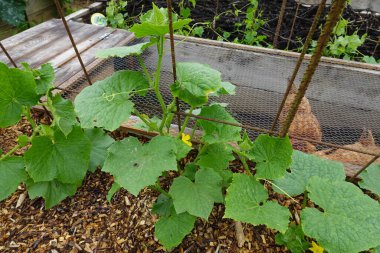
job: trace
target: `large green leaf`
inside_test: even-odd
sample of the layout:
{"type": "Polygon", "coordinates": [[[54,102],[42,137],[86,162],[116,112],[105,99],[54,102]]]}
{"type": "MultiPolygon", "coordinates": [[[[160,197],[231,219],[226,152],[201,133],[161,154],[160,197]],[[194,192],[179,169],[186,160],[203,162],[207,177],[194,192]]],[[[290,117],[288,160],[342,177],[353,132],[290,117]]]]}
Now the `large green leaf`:
{"type": "Polygon", "coordinates": [[[131,55],[139,55],[143,53],[144,49],[148,47],[151,43],[152,42],[145,42],[130,46],[118,47],[109,48],[100,50],[96,52],[96,57],[99,58],[119,57],[123,58],[124,57],[131,55]]]}
{"type": "Polygon", "coordinates": [[[380,196],[380,165],[375,164],[371,164],[361,175],[362,181],[359,182],[360,187],[369,190],[374,193],[380,196]]]}
{"type": "MultiPolygon", "coordinates": [[[[142,15],[140,19],[141,24],[135,24],[131,27],[130,31],[134,33],[137,38],[148,36],[161,36],[169,33],[169,25],[168,10],[165,8],[158,8],[153,2],[153,9],[142,15]]],[[[178,30],[190,23],[191,19],[178,20],[178,16],[175,14],[173,14],[173,30],[178,30]]]]}
{"type": "Polygon", "coordinates": [[[253,152],[254,160],[256,163],[256,171],[257,169],[256,177],[259,178],[274,179],[282,177],[285,175],[286,169],[288,169],[291,163],[292,153],[293,149],[290,141],[288,136],[282,138],[270,136],[266,134],[265,135],[261,135],[254,141],[253,152]]]}
{"type": "Polygon", "coordinates": [[[137,196],[141,189],[150,185],[154,185],[158,178],[164,171],[177,170],[176,156],[177,150],[174,137],[158,136],[152,139],[149,143],[143,145],[137,138],[130,137],[118,142],[115,142],[109,149],[108,156],[103,167],[103,171],[109,172],[115,177],[115,181],[121,186],[126,189],[134,195],[137,196]]]}
{"type": "Polygon", "coordinates": [[[167,217],[171,215],[174,209],[173,201],[172,198],[164,194],[160,194],[152,208],[152,212],[162,217],[167,217]]]}
{"type": "Polygon", "coordinates": [[[14,192],[16,191],[19,184],[24,181],[28,178],[25,168],[24,162],[22,157],[10,157],[0,160],[0,202],[8,197],[14,192]]]}
{"type": "Polygon", "coordinates": [[[75,99],[75,108],[81,121],[82,127],[87,128],[98,127],[102,127],[108,130],[112,131],[116,129],[124,122],[128,120],[134,105],[129,99],[134,94],[132,93],[147,89],[149,85],[142,72],[126,70],[116,72],[111,76],[101,81],[96,82],[91,86],[85,88],[75,99]]]}
{"type": "Polygon", "coordinates": [[[54,88],[55,73],[53,66],[49,63],[41,65],[40,69],[35,69],[31,68],[29,64],[24,62],[20,64],[22,65],[22,66],[25,71],[29,71],[34,76],[36,84],[36,88],[37,94],[42,95],[48,94],[47,93],[47,91],[52,90],[50,89],[54,88]]]}
{"type": "Polygon", "coordinates": [[[183,238],[192,231],[196,218],[196,217],[187,213],[176,214],[175,212],[172,212],[170,216],[162,217],[156,222],[155,227],[155,236],[164,247],[169,250],[178,245],[182,242],[183,238]]]}
{"type": "Polygon", "coordinates": [[[107,149],[114,143],[114,139],[112,138],[101,129],[97,128],[92,128],[94,129],[86,129],[85,132],[86,135],[89,139],[91,141],[92,147],[90,159],[89,170],[94,173],[98,166],[102,166],[107,156],[107,149]]]}
{"type": "Polygon", "coordinates": [[[300,225],[296,225],[292,223],[291,225],[290,223],[288,230],[283,234],[280,233],[276,235],[275,240],[275,241],[277,245],[283,245],[287,247],[292,253],[302,253],[306,252],[310,245],[306,239],[303,231],[301,226],[300,225]]]}
{"type": "Polygon", "coordinates": [[[0,82],[1,86],[0,91],[0,110],[1,114],[0,121],[0,127],[7,127],[12,125],[16,123],[20,120],[23,106],[33,106],[37,104],[39,98],[36,92],[36,84],[33,76],[31,72],[21,70],[17,69],[8,68],[8,66],[0,62],[0,82]]]}
{"type": "Polygon", "coordinates": [[[39,197],[43,197],[45,201],[45,207],[50,208],[58,204],[67,197],[75,194],[77,189],[77,185],[73,184],[65,184],[55,180],[44,182],[39,182],[35,183],[30,179],[26,181],[29,197],[32,199],[39,197]]]}
{"type": "Polygon", "coordinates": [[[226,170],[229,166],[229,162],[234,160],[235,158],[232,153],[232,148],[230,145],[223,143],[214,143],[212,144],[207,144],[203,146],[198,155],[196,160],[196,164],[203,168],[209,168],[213,169],[224,179],[225,183],[229,182],[232,176],[232,171],[226,170]]]}
{"type": "Polygon", "coordinates": [[[54,87],[55,73],[53,66],[49,63],[41,65],[41,68],[36,71],[38,74],[36,77],[36,82],[37,86],[36,90],[38,94],[43,95],[41,94],[46,94],[47,91],[54,87]]]}
{"type": "Polygon", "coordinates": [[[82,181],[88,169],[91,149],[91,143],[84,133],[82,129],[76,126],[67,137],[61,132],[57,130],[54,134],[54,140],[52,140],[46,136],[33,137],[32,142],[32,147],[25,153],[26,169],[34,182],[49,181],[56,179],[65,184],[80,184],[82,181]]]}
{"type": "Polygon", "coordinates": [[[48,106],[53,116],[54,122],[53,120],[53,125],[56,125],[64,134],[66,136],[72,131],[73,127],[77,124],[76,113],[75,114],[73,103],[69,100],[62,98],[60,94],[57,94],[48,98],[48,106]]]}
{"type": "Polygon", "coordinates": [[[221,73],[218,71],[213,69],[207,65],[202,64],[198,63],[184,62],[177,63],[177,82],[172,85],[171,89],[173,96],[177,97],[192,106],[197,107],[205,104],[208,100],[208,96],[212,93],[218,91],[222,87],[221,80],[221,73]]]}
{"type": "MultiPolygon", "coordinates": [[[[235,142],[241,140],[240,131],[241,133],[241,127],[238,127],[206,120],[200,120],[199,118],[198,123],[204,130],[204,134],[202,140],[207,143],[224,142],[235,142]]],[[[225,109],[225,108],[218,104],[214,104],[212,105],[203,107],[201,111],[200,116],[233,123],[238,123],[225,109]]]]}
{"type": "Polygon", "coordinates": [[[207,220],[215,202],[219,203],[223,202],[222,187],[221,189],[222,178],[214,170],[206,168],[208,169],[202,169],[198,171],[195,176],[195,182],[192,182],[189,178],[182,176],[175,178],[169,192],[173,199],[174,206],[177,213],[187,212],[195,216],[203,218],[207,220]]]}
{"type": "Polygon", "coordinates": [[[323,178],[330,179],[336,181],[345,181],[345,173],[343,164],[338,162],[321,158],[317,156],[303,153],[295,150],[292,155],[291,172],[287,172],[284,177],[274,180],[274,190],[280,193],[284,194],[284,192],[289,195],[293,196],[301,194],[305,191],[309,180],[311,177],[316,176],[323,178]]]}
{"type": "Polygon", "coordinates": [[[301,212],[302,227],[306,235],[316,239],[321,246],[328,252],[341,253],[355,253],[369,249],[378,246],[380,242],[380,204],[363,193],[359,188],[352,184],[344,181],[333,181],[317,177],[313,177],[309,181],[307,188],[310,199],[320,208],[306,208],[301,212]]]}
{"type": "Polygon", "coordinates": [[[251,176],[239,173],[234,173],[231,185],[227,190],[226,203],[226,208],[224,217],[233,219],[237,221],[246,222],[255,225],[263,224],[269,227],[277,230],[283,233],[287,230],[290,216],[290,213],[288,209],[280,205],[274,201],[267,201],[268,197],[268,194],[263,185],[257,181],[251,176]]]}

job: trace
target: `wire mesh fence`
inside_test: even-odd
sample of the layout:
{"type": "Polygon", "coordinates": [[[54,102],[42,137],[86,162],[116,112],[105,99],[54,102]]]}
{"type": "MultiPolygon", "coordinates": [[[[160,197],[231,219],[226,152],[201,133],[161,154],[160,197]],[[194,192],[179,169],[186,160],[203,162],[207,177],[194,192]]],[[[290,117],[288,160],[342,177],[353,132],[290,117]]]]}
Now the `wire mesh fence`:
{"type": "MultiPolygon", "coordinates": [[[[236,95],[232,96],[211,97],[210,102],[226,103],[230,112],[240,123],[269,130],[282,100],[286,86],[286,80],[290,76],[297,58],[273,55],[233,48],[227,48],[193,42],[176,40],[176,46],[177,62],[199,62],[209,65],[222,73],[223,80],[232,82],[237,85],[236,95]]],[[[321,63],[316,72],[306,96],[306,100],[310,111],[303,117],[316,117],[315,129],[321,128],[321,141],[341,145],[349,145],[358,142],[364,130],[370,130],[377,145],[380,143],[380,124],[379,111],[380,97],[379,72],[351,67],[343,67],[328,63],[321,63]]],[[[108,59],[91,72],[90,76],[93,81],[104,79],[115,71],[125,69],[140,70],[138,62],[134,57],[108,59]]],[[[171,66],[169,46],[168,42],[162,68],[161,89],[165,102],[169,103],[172,99],[169,86],[173,81],[171,66]]],[[[156,59],[155,48],[150,48],[142,55],[150,73],[155,70],[156,59]]],[[[307,119],[302,118],[292,124],[299,124],[301,129],[290,130],[293,136],[308,137],[313,137],[313,132],[305,133],[302,128],[309,127],[307,119]]],[[[144,97],[135,96],[133,100],[138,104],[155,106],[160,107],[152,91],[144,97]]],[[[80,90],[87,84],[84,77],[76,82],[73,86],[80,90]]],[[[297,86],[307,64],[307,62],[302,65],[296,80],[297,86]]],[[[326,145],[316,145],[315,151],[326,149],[326,145]]],[[[151,116],[150,109],[140,107],[139,109],[151,116]]],[[[185,104],[181,103],[182,112],[188,109],[185,104]]],[[[314,130],[312,125],[310,131],[314,130]]]]}
{"type": "MultiPolygon", "coordinates": [[[[364,166],[380,153],[380,84],[380,71],[368,68],[363,68],[358,64],[345,64],[346,66],[326,61],[319,64],[305,97],[302,101],[295,118],[289,130],[295,148],[310,153],[316,153],[324,157],[354,164],[356,166],[364,166]]],[[[252,47],[240,46],[232,44],[211,42],[206,40],[188,39],[176,39],[176,62],[198,62],[209,65],[222,73],[222,79],[237,85],[236,94],[232,96],[211,97],[209,103],[225,103],[229,112],[247,129],[252,137],[256,137],[259,131],[270,132],[271,127],[286,90],[287,80],[291,75],[297,61],[297,54],[283,54],[273,50],[263,50],[252,47]]],[[[89,71],[89,77],[84,74],[63,91],[63,96],[73,99],[79,91],[92,83],[112,75],[115,71],[127,69],[134,70],[141,70],[136,58],[131,56],[123,58],[116,58],[105,60],[89,71]]],[[[166,53],[163,60],[160,88],[164,99],[167,104],[173,100],[169,86],[173,83],[172,64],[170,57],[170,46],[168,40],[164,48],[166,53]]],[[[149,92],[145,97],[134,96],[133,99],[139,111],[153,117],[159,112],[160,106],[153,92],[149,92]]],[[[294,83],[294,87],[288,98],[279,121],[274,129],[278,131],[295,95],[297,87],[305,71],[308,62],[304,61],[294,83]]],[[[156,48],[150,47],[142,56],[149,71],[153,72],[156,67],[157,57],[156,48]]],[[[186,112],[188,108],[185,103],[180,103],[180,113],[186,112]]],[[[136,40],[131,44],[141,42],[141,40],[136,40]]]]}

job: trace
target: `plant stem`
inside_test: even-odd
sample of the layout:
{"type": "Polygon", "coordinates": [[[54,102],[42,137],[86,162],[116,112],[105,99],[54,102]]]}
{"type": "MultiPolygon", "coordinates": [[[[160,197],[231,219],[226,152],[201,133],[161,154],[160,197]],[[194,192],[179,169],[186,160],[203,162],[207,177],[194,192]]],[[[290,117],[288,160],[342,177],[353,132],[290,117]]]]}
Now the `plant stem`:
{"type": "Polygon", "coordinates": [[[302,204],[302,209],[304,209],[307,205],[308,197],[308,193],[305,189],[304,194],[304,198],[302,204]]]}
{"type": "Polygon", "coordinates": [[[168,192],[165,191],[159,184],[160,183],[156,183],[156,184],[149,187],[154,190],[155,190],[168,197],[171,198],[171,197],[168,192]]]}
{"type": "Polygon", "coordinates": [[[190,118],[190,116],[195,108],[192,105],[189,110],[189,112],[187,116],[185,118],[184,123],[181,128],[180,133],[179,131],[178,137],[182,137],[181,136],[184,132],[186,128],[190,118]]]}
{"type": "Polygon", "coordinates": [[[151,77],[143,60],[141,56],[139,55],[137,55],[137,58],[141,67],[142,67],[144,73],[148,80],[150,87],[154,86],[153,85],[153,83],[151,77]]]}
{"type": "MultiPolygon", "coordinates": [[[[169,114],[175,109],[175,104],[176,106],[175,102],[177,101],[173,100],[172,103],[170,103],[167,107],[166,111],[163,114],[163,116],[159,129],[161,133],[163,129],[166,124],[166,122],[168,119],[169,114]]],[[[169,130],[166,132],[169,132],[170,128],[170,125],[172,121],[172,118],[171,118],[167,125],[169,126],[167,130],[169,130]]]]}
{"type": "Polygon", "coordinates": [[[244,168],[248,174],[249,176],[253,176],[246,161],[246,158],[243,156],[239,154],[238,155],[242,163],[244,168]]]}
{"type": "Polygon", "coordinates": [[[24,107],[24,112],[26,113],[24,113],[26,118],[32,127],[34,131],[37,127],[37,126],[33,119],[31,117],[31,112],[30,107],[24,107]]]}
{"type": "Polygon", "coordinates": [[[154,87],[153,87],[156,93],[156,95],[160,103],[163,112],[166,112],[166,105],[163,99],[159,89],[160,77],[161,73],[162,59],[163,61],[164,36],[160,36],[159,41],[157,45],[158,55],[159,55],[158,59],[157,68],[154,77],[154,87]]]}
{"type": "Polygon", "coordinates": [[[135,109],[134,112],[147,126],[151,128],[152,124],[149,119],[145,118],[140,112],[139,113],[137,109],[135,109]]]}
{"type": "Polygon", "coordinates": [[[197,126],[197,120],[195,120],[195,123],[190,136],[191,136],[191,139],[193,139],[197,126]]]}
{"type": "Polygon", "coordinates": [[[14,152],[21,148],[21,146],[19,145],[17,145],[7,153],[0,158],[0,162],[1,161],[13,154],[14,152]]]}
{"type": "MultiPolygon", "coordinates": [[[[154,76],[153,88],[155,92],[157,98],[161,106],[161,107],[163,114],[162,121],[164,122],[166,121],[167,113],[167,108],[159,88],[160,82],[161,69],[163,57],[164,49],[164,36],[159,36],[159,41],[157,45],[158,57],[157,67],[154,76]]],[[[159,131],[162,136],[163,133],[162,129],[165,123],[161,125],[159,131]]]]}

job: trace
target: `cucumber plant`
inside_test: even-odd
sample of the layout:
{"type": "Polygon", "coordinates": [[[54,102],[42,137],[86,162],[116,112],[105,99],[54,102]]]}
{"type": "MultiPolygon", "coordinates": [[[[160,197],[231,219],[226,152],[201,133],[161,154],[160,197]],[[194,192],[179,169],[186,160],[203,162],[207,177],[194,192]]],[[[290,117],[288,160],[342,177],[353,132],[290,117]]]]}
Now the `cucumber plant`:
{"type": "MultiPolygon", "coordinates": [[[[205,120],[202,118],[210,118],[234,123],[238,123],[228,112],[223,104],[210,103],[210,97],[235,94],[235,85],[222,81],[221,73],[207,65],[191,62],[178,62],[176,66],[177,80],[169,86],[173,100],[166,104],[160,89],[161,69],[164,53],[165,34],[169,32],[167,9],[159,8],[153,4],[153,9],[141,16],[140,22],[131,27],[137,38],[145,38],[145,42],[130,46],[105,49],[97,53],[98,58],[136,56],[142,71],[126,70],[116,72],[111,76],[84,89],[75,99],[75,107],[83,127],[97,127],[112,131],[117,128],[133,114],[140,118],[145,128],[158,133],[149,143],[141,144],[134,136],[111,144],[102,170],[113,175],[115,180],[109,195],[123,187],[136,197],[142,189],[149,187],[160,192],[152,211],[160,217],[155,226],[155,236],[168,250],[177,246],[192,229],[197,218],[207,220],[215,204],[225,204],[224,217],[256,225],[263,224],[280,232],[279,241],[288,246],[286,238],[294,234],[294,224],[289,227],[291,214],[289,210],[274,200],[269,200],[268,183],[276,191],[287,196],[303,194],[310,191],[310,199],[327,210],[325,217],[317,208],[305,208],[302,212],[302,226],[297,226],[297,236],[302,239],[306,235],[313,238],[330,252],[353,252],[374,247],[380,244],[379,229],[380,208],[377,202],[362,194],[356,186],[344,181],[345,177],[343,165],[292,150],[289,137],[281,138],[262,134],[253,141],[239,127],[205,120]],[[203,133],[196,158],[185,164],[179,163],[193,147],[191,142],[193,137],[184,133],[191,117],[187,115],[177,137],[169,135],[169,129],[176,109],[175,98],[187,104],[189,113],[203,116],[195,122],[203,133]],[[139,112],[130,99],[134,96],[144,96],[149,91],[154,92],[163,113],[152,118],[139,112]],[[157,58],[156,68],[151,74],[142,55],[145,49],[156,46],[157,58]],[[229,167],[229,163],[239,156],[244,169],[240,171],[232,171],[229,167]],[[341,205],[330,205],[333,185],[342,198],[336,201],[341,205]],[[344,204],[345,191],[352,193],[356,200],[352,205],[344,204]],[[167,171],[175,171],[175,177],[170,176],[170,185],[161,185],[162,179],[168,176],[167,171]],[[358,212],[359,204],[368,203],[369,214],[358,212]],[[354,215],[352,209],[356,212],[355,217],[359,221],[348,221],[349,217],[343,213],[350,210],[350,215],[354,215]],[[362,229],[367,226],[371,236],[364,236],[362,229]],[[347,241],[355,236],[360,236],[361,242],[347,241]],[[250,166],[248,161],[255,161],[255,167],[250,166]],[[350,228],[355,223],[355,229],[350,228]]],[[[190,19],[180,19],[173,13],[173,29],[178,30],[189,24],[190,19]]],[[[303,239],[302,243],[290,246],[296,252],[303,250],[310,246],[308,241],[303,239]]],[[[313,247],[321,247],[313,241],[313,247]]]]}
{"type": "Polygon", "coordinates": [[[57,204],[68,196],[73,195],[81,184],[88,170],[93,171],[103,162],[108,147],[114,141],[100,129],[82,129],[78,123],[72,102],[63,98],[58,94],[53,94],[54,70],[50,64],[43,64],[40,69],[31,69],[27,64],[23,64],[23,69],[8,68],[6,64],[0,63],[0,81],[1,85],[0,96],[0,110],[1,114],[0,123],[1,128],[12,126],[17,123],[23,117],[28,120],[32,128],[31,136],[23,135],[18,136],[18,144],[8,152],[0,155],[0,200],[5,199],[16,190],[21,182],[25,183],[31,198],[40,197],[45,198],[45,207],[49,208],[57,204]],[[53,119],[50,125],[35,122],[32,117],[31,106],[43,106],[49,110],[53,119]],[[22,156],[14,156],[15,151],[27,146],[28,150],[22,156]],[[46,98],[46,102],[40,102],[42,97],[46,98]]]}
{"type": "MultiPolygon", "coordinates": [[[[236,87],[228,82],[223,82],[221,73],[207,65],[191,62],[178,62],[177,67],[177,81],[169,85],[173,100],[166,104],[160,88],[161,69],[163,65],[165,34],[169,32],[167,9],[159,8],[153,4],[153,9],[141,16],[140,23],[133,25],[130,30],[139,38],[147,37],[147,41],[131,46],[105,49],[96,53],[99,58],[132,56],[138,58],[142,71],[122,70],[84,89],[76,98],[73,104],[52,92],[53,68],[46,64],[36,71],[25,65],[23,70],[9,68],[0,63],[0,79],[2,86],[0,93],[0,127],[8,127],[18,122],[22,116],[29,120],[33,128],[32,136],[20,136],[18,145],[9,152],[0,156],[0,199],[4,199],[17,189],[20,182],[25,182],[31,197],[44,196],[46,207],[51,207],[76,191],[87,171],[93,171],[101,164],[102,170],[114,176],[114,182],[107,198],[123,187],[136,197],[144,188],[150,187],[160,193],[152,210],[159,218],[155,225],[155,236],[169,250],[177,246],[192,230],[197,219],[208,219],[215,204],[225,206],[225,218],[256,225],[264,225],[279,232],[277,242],[288,247],[293,252],[302,252],[308,248],[315,252],[323,251],[351,253],[380,248],[380,203],[364,194],[356,185],[345,181],[345,172],[342,164],[293,150],[288,136],[283,138],[262,134],[252,141],[222,104],[210,103],[210,96],[233,95],[236,87]],[[114,142],[104,131],[113,131],[130,118],[131,114],[138,116],[146,129],[157,132],[158,136],[143,145],[135,136],[114,142]],[[199,146],[193,147],[193,135],[184,134],[191,118],[187,115],[177,136],[170,136],[169,131],[176,110],[175,97],[188,105],[190,113],[202,116],[194,122],[202,131],[199,146]],[[300,212],[301,225],[293,225],[291,211],[269,196],[270,187],[279,194],[292,198],[303,195],[305,205],[300,212]],[[152,118],[139,112],[131,98],[135,96],[144,96],[149,92],[154,92],[163,113],[152,118]],[[43,105],[54,115],[52,125],[35,124],[30,113],[30,106],[43,105]],[[151,73],[144,61],[142,53],[150,47],[156,47],[157,57],[156,69],[151,73]],[[237,157],[241,160],[242,169],[231,169],[228,164],[237,157]],[[24,157],[15,156],[14,151],[29,144],[24,157]],[[198,148],[195,159],[184,159],[193,148],[198,148]],[[207,120],[205,118],[234,123],[230,125],[207,120]],[[38,102],[44,94],[47,102],[38,102]],[[292,243],[291,238],[296,238],[300,243],[292,243]],[[161,185],[164,178],[167,184],[161,185]]],[[[375,194],[379,194],[378,182],[375,178],[379,173],[379,166],[373,166],[364,175],[360,185],[375,194]]],[[[173,14],[173,29],[178,30],[189,24],[190,19],[180,19],[173,14]]]]}

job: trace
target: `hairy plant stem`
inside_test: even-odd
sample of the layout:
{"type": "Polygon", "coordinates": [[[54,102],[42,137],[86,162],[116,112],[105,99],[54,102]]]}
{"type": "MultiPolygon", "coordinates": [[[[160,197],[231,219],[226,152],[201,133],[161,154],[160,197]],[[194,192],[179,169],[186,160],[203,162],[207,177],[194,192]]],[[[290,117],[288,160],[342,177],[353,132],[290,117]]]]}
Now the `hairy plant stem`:
{"type": "Polygon", "coordinates": [[[248,174],[249,176],[253,176],[250,170],[246,160],[246,159],[247,158],[242,155],[238,154],[239,158],[241,161],[243,165],[243,167],[248,174]]]}
{"type": "Polygon", "coordinates": [[[308,197],[308,193],[305,189],[303,196],[304,194],[304,196],[301,208],[304,209],[307,205],[308,197]]]}
{"type": "Polygon", "coordinates": [[[150,186],[151,189],[156,191],[170,198],[171,198],[170,194],[161,187],[159,183],[155,183],[157,184],[150,186]]]}
{"type": "MultiPolygon", "coordinates": [[[[158,54],[158,61],[156,71],[154,75],[154,81],[153,88],[155,92],[156,96],[160,103],[163,114],[162,121],[165,122],[167,117],[167,108],[162,96],[159,88],[160,82],[161,69],[164,51],[164,36],[160,36],[159,39],[157,46],[158,54]]],[[[164,125],[163,124],[162,129],[160,125],[160,127],[159,131],[161,135],[163,135],[163,131],[162,130],[164,125]]]]}
{"type": "Polygon", "coordinates": [[[145,117],[136,109],[134,111],[135,115],[139,117],[149,128],[154,128],[153,125],[153,124],[150,120],[145,117]]]}
{"type": "Polygon", "coordinates": [[[190,136],[192,140],[193,138],[194,137],[197,125],[197,120],[195,120],[194,126],[192,130],[191,135],[190,136]]]}
{"type": "Polygon", "coordinates": [[[160,128],[159,126],[160,131],[163,131],[164,126],[167,125],[167,133],[169,133],[171,123],[173,119],[174,118],[169,116],[172,115],[170,114],[175,115],[171,112],[175,110],[176,110],[176,102],[174,99],[167,107],[166,113],[165,111],[163,115],[163,120],[161,121],[160,128]]]}
{"type": "Polygon", "coordinates": [[[32,127],[33,130],[36,130],[37,126],[33,119],[32,119],[31,115],[31,111],[30,107],[24,107],[24,114],[26,118],[32,127]]]}
{"type": "Polygon", "coordinates": [[[5,159],[11,155],[16,151],[22,147],[23,146],[20,146],[19,144],[17,145],[7,153],[2,156],[1,155],[0,161],[4,160],[5,159]]]}
{"type": "Polygon", "coordinates": [[[178,137],[182,137],[181,136],[184,132],[186,128],[190,118],[190,116],[195,108],[192,105],[189,110],[189,115],[186,116],[184,122],[178,135],[178,137]]]}
{"type": "Polygon", "coordinates": [[[149,72],[147,69],[147,68],[141,56],[139,55],[137,55],[137,58],[141,67],[142,67],[144,73],[148,80],[150,87],[154,87],[152,86],[154,85],[149,72]]]}

